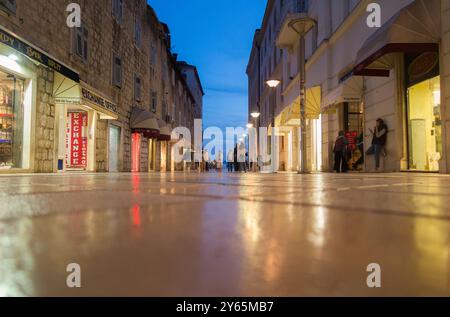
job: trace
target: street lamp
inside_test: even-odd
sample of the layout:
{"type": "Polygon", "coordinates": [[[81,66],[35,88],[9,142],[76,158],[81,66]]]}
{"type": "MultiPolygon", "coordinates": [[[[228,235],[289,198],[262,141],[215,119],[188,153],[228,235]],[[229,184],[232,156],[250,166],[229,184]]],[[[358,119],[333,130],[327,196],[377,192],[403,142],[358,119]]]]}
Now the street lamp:
{"type": "Polygon", "coordinates": [[[256,111],[255,111],[251,113],[252,118],[257,119],[260,117],[261,113],[256,111]]]}
{"type": "MultiPolygon", "coordinates": [[[[270,79],[266,81],[266,83],[271,90],[273,91],[272,96],[272,124],[271,122],[272,128],[272,140],[274,140],[275,136],[275,127],[276,99],[276,94],[275,89],[280,85],[281,81],[277,79],[270,79]]],[[[275,155],[275,145],[273,141],[271,144],[271,150],[272,156],[275,155]]],[[[275,161],[273,156],[272,158],[272,167],[274,171],[276,170],[275,165],[274,167],[275,161]]]]}
{"type": "Polygon", "coordinates": [[[267,80],[266,83],[270,88],[277,88],[281,82],[280,80],[274,79],[269,79],[271,80],[267,80]]]}
{"type": "Polygon", "coordinates": [[[306,15],[294,20],[289,23],[289,27],[295,31],[299,36],[299,61],[298,63],[300,79],[300,126],[301,132],[300,136],[301,152],[299,166],[299,173],[304,174],[309,172],[307,165],[307,156],[306,133],[306,86],[305,88],[306,80],[306,72],[305,49],[305,37],[308,32],[316,25],[316,21],[306,15]]]}

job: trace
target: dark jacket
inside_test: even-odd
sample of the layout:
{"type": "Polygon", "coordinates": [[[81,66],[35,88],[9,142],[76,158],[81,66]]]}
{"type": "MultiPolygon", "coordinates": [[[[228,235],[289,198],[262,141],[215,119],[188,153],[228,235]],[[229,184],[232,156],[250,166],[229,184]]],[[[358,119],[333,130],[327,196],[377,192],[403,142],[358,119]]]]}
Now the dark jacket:
{"type": "Polygon", "coordinates": [[[334,149],[334,153],[341,152],[343,153],[347,151],[347,146],[349,143],[347,139],[343,136],[339,136],[336,141],[335,144],[334,149]]]}
{"type": "Polygon", "coordinates": [[[387,141],[388,128],[386,124],[382,125],[379,131],[374,131],[373,142],[371,142],[375,145],[378,145],[385,146],[387,141]]]}

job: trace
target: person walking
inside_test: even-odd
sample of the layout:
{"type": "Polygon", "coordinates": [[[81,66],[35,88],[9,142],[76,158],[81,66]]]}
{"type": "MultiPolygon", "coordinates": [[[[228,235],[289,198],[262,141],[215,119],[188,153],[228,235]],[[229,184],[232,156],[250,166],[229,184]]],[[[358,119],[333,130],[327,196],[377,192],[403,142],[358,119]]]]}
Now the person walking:
{"type": "Polygon", "coordinates": [[[334,161],[335,159],[334,170],[338,173],[344,173],[348,172],[347,154],[348,141],[345,137],[345,133],[344,131],[340,131],[338,137],[335,142],[334,151],[333,149],[334,155],[334,161]]]}
{"type": "Polygon", "coordinates": [[[222,151],[219,151],[216,159],[217,165],[217,169],[219,173],[222,173],[223,165],[223,155],[222,151]]]}
{"type": "Polygon", "coordinates": [[[234,168],[234,152],[233,150],[229,150],[227,157],[227,168],[228,172],[233,172],[234,168]]]}
{"type": "Polygon", "coordinates": [[[204,154],[203,156],[205,164],[205,171],[208,172],[209,172],[210,164],[210,158],[208,150],[204,150],[204,154]]]}
{"type": "Polygon", "coordinates": [[[234,154],[233,152],[234,156],[234,171],[237,172],[239,171],[238,153],[238,145],[236,145],[234,149],[234,154]]]}
{"type": "Polygon", "coordinates": [[[369,129],[373,137],[372,141],[372,145],[365,154],[369,155],[373,155],[375,162],[375,167],[376,171],[380,171],[380,161],[381,155],[387,156],[385,148],[387,141],[388,128],[383,119],[377,119],[376,126],[373,130],[369,129]]]}
{"type": "Polygon", "coordinates": [[[246,151],[245,144],[240,142],[238,151],[239,155],[239,171],[247,173],[246,162],[246,151]]]}

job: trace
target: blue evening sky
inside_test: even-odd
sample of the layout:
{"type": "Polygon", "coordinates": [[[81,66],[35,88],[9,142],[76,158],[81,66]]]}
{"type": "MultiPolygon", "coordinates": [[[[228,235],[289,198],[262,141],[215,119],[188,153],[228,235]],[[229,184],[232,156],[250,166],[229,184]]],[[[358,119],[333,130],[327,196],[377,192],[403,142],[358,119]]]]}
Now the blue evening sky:
{"type": "Polygon", "coordinates": [[[149,4],[154,8],[160,20],[168,24],[171,32],[172,40],[172,51],[179,54],[179,59],[197,66],[206,95],[204,99],[204,127],[217,126],[221,128],[239,126],[245,127],[248,120],[247,115],[247,77],[245,72],[252,44],[255,29],[259,28],[262,20],[266,4],[266,0],[148,0],[149,4]]]}

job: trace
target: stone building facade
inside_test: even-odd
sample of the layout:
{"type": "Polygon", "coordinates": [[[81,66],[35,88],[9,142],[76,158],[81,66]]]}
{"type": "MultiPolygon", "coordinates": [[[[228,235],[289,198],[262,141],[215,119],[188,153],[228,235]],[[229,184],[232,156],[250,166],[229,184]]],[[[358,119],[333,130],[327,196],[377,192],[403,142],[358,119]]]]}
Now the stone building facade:
{"type": "MultiPolygon", "coordinates": [[[[449,85],[449,33],[448,22],[449,2],[444,0],[420,0],[376,1],[381,10],[381,27],[369,27],[367,20],[369,15],[368,8],[374,1],[364,0],[295,0],[281,1],[269,0],[261,29],[256,32],[254,44],[247,71],[249,78],[249,112],[255,109],[261,113],[259,123],[263,126],[274,126],[278,128],[280,165],[276,169],[297,170],[299,163],[299,134],[300,109],[299,102],[299,37],[289,26],[289,22],[306,15],[315,20],[316,24],[306,35],[306,72],[307,164],[310,171],[333,171],[333,147],[339,131],[344,131],[351,144],[354,158],[349,161],[351,165],[364,151],[359,151],[354,143],[357,136],[363,136],[365,151],[371,145],[372,135],[370,131],[375,125],[378,118],[384,119],[388,128],[388,138],[386,146],[386,156],[381,156],[381,170],[388,172],[411,171],[449,173],[449,146],[450,142],[448,105],[450,96],[449,85]],[[275,89],[270,89],[264,82],[269,79],[279,79],[281,84],[275,89]]],[[[377,168],[372,157],[366,156],[361,171],[373,172],[377,168]]]]}
{"type": "Polygon", "coordinates": [[[176,55],[172,54],[169,27],[159,20],[154,10],[143,0],[116,0],[80,1],[82,27],[78,28],[69,28],[66,22],[68,17],[67,6],[75,1],[55,0],[45,1],[1,0],[0,5],[0,88],[4,87],[4,112],[0,124],[4,138],[0,143],[0,173],[86,171],[98,172],[115,171],[131,171],[135,164],[139,172],[176,170],[171,161],[171,132],[174,127],[184,125],[193,126],[195,100],[178,65],[176,55]],[[144,119],[137,128],[132,116],[137,110],[143,112],[144,119]],[[162,163],[162,149],[166,152],[162,163]],[[151,135],[144,133],[153,128],[151,135]]]}

